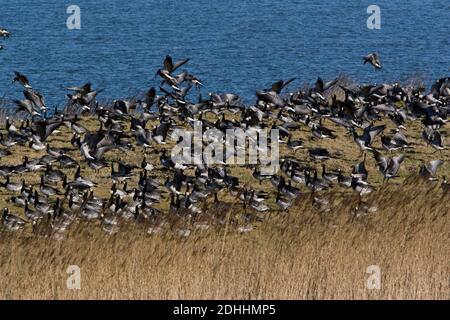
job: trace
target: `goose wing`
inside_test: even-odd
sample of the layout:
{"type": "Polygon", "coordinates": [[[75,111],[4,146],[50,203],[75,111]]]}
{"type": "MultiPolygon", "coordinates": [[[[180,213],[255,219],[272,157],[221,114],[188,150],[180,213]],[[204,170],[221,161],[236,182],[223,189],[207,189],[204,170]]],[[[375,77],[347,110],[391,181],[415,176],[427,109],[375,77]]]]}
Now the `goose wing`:
{"type": "Polygon", "coordinates": [[[379,152],[375,151],[373,151],[374,155],[374,157],[378,165],[381,172],[385,172],[387,170],[388,166],[388,162],[386,158],[381,156],[381,155],[379,152]]]}
{"type": "Polygon", "coordinates": [[[432,174],[430,175],[435,176],[439,167],[443,164],[443,161],[441,160],[433,160],[431,162],[430,160],[428,167],[428,171],[432,174]]]}
{"type": "Polygon", "coordinates": [[[372,144],[376,136],[382,132],[386,127],[386,125],[373,126],[371,125],[364,129],[364,132],[363,136],[365,141],[368,141],[369,146],[371,144],[372,144]]]}

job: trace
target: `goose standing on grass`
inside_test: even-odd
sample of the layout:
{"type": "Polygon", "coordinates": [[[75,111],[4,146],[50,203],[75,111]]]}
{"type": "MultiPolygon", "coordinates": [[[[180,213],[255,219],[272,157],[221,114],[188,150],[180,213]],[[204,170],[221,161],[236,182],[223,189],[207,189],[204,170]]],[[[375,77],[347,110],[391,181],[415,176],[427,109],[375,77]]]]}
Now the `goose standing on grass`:
{"type": "Polygon", "coordinates": [[[364,196],[369,194],[373,192],[375,189],[371,185],[364,181],[356,178],[352,178],[351,185],[352,189],[356,191],[360,196],[364,196]]]}
{"type": "Polygon", "coordinates": [[[265,175],[259,170],[257,170],[256,165],[252,174],[253,177],[258,180],[260,184],[265,180],[270,180],[272,177],[272,175],[265,175]]]}
{"type": "Polygon", "coordinates": [[[17,192],[21,190],[24,187],[25,183],[23,179],[22,182],[23,183],[16,183],[10,182],[10,177],[8,176],[10,175],[6,176],[6,180],[5,182],[0,184],[3,187],[7,190],[11,192],[17,192]]]}
{"type": "Polygon", "coordinates": [[[47,147],[47,145],[41,141],[39,137],[35,135],[33,135],[31,140],[29,143],[29,147],[36,151],[40,151],[46,149],[47,147]]]}
{"type": "Polygon", "coordinates": [[[336,137],[334,134],[333,130],[331,130],[325,127],[321,124],[321,119],[318,124],[312,121],[311,121],[309,116],[308,115],[305,124],[311,128],[311,131],[314,137],[321,139],[329,138],[331,139],[335,139],[336,137]]]}
{"type": "Polygon", "coordinates": [[[354,178],[352,177],[344,176],[341,169],[337,172],[339,173],[338,178],[338,182],[341,186],[349,188],[352,186],[352,181],[354,178]]]}
{"type": "Polygon", "coordinates": [[[292,136],[293,135],[289,135],[289,137],[287,143],[287,147],[295,152],[299,149],[304,148],[303,143],[303,141],[299,140],[291,140],[292,136]]]}
{"type": "Polygon", "coordinates": [[[81,176],[81,167],[78,165],[77,169],[74,176],[74,182],[78,184],[81,184],[89,188],[92,188],[97,186],[97,183],[94,182],[88,179],[81,176]]]}
{"type": "Polygon", "coordinates": [[[41,161],[42,160],[38,159],[29,160],[28,156],[25,156],[24,158],[23,167],[24,165],[26,169],[30,171],[37,171],[43,169],[45,166],[45,164],[41,163],[41,161]]]}
{"type": "Polygon", "coordinates": [[[339,176],[339,173],[337,172],[327,172],[326,169],[325,164],[322,164],[322,178],[329,182],[332,182],[337,180],[339,176]]]}
{"type": "Polygon", "coordinates": [[[308,150],[310,158],[315,161],[319,161],[328,160],[331,156],[328,150],[324,148],[314,148],[308,150]]]}
{"type": "Polygon", "coordinates": [[[65,154],[65,153],[64,149],[52,147],[51,148],[50,144],[47,144],[47,148],[46,150],[48,154],[49,155],[55,158],[57,158],[65,154]]]}
{"type": "Polygon", "coordinates": [[[281,196],[280,193],[278,193],[275,201],[279,208],[283,211],[287,211],[291,207],[293,202],[292,199],[286,199],[281,196]]]}
{"type": "MultiPolygon", "coordinates": [[[[49,203],[43,199],[39,199],[39,196],[36,195],[34,198],[34,202],[33,203],[36,210],[37,211],[44,214],[49,213],[53,213],[53,206],[49,203]]],[[[58,197],[57,200],[56,204],[58,207],[60,201],[58,197]]],[[[26,204],[27,206],[27,201],[26,204]]]]}
{"type": "Polygon", "coordinates": [[[4,208],[2,214],[1,222],[2,222],[3,227],[4,227],[8,230],[12,231],[16,231],[20,229],[24,228],[27,223],[28,222],[19,217],[15,215],[11,214],[9,214],[9,210],[8,208],[4,208]]]}
{"type": "Polygon", "coordinates": [[[18,196],[12,196],[8,201],[9,203],[13,203],[15,205],[20,207],[24,207],[25,205],[25,201],[27,200],[26,196],[25,198],[21,196],[17,197],[18,196]]]}
{"type": "Polygon", "coordinates": [[[40,183],[39,188],[42,193],[48,197],[55,196],[53,195],[58,195],[63,194],[59,190],[53,187],[46,185],[44,181],[44,176],[42,175],[40,179],[40,183]]]}
{"type": "Polygon", "coordinates": [[[127,165],[120,161],[119,160],[118,167],[118,171],[115,171],[114,167],[114,163],[111,163],[111,179],[114,181],[118,182],[122,182],[126,180],[127,179],[132,179],[130,178],[134,175],[131,171],[135,168],[132,166],[127,165]]]}
{"type": "Polygon", "coordinates": [[[47,164],[46,167],[45,174],[44,172],[44,177],[47,182],[53,183],[57,183],[64,180],[65,174],[61,171],[53,168],[51,164],[47,164]]]}
{"type": "Polygon", "coordinates": [[[10,156],[12,155],[12,152],[8,149],[0,149],[0,158],[10,156]]]}
{"type": "Polygon", "coordinates": [[[79,165],[77,161],[70,157],[66,155],[61,155],[58,159],[58,161],[63,168],[66,167],[71,167],[79,165]]]}
{"type": "Polygon", "coordinates": [[[149,172],[153,170],[154,169],[154,165],[150,164],[152,163],[147,162],[146,157],[144,157],[141,163],[141,168],[146,171],[149,172]]]}
{"type": "Polygon", "coordinates": [[[33,225],[40,219],[44,217],[44,216],[43,212],[35,210],[30,209],[28,205],[28,201],[25,201],[25,204],[24,213],[27,218],[33,225]]]}

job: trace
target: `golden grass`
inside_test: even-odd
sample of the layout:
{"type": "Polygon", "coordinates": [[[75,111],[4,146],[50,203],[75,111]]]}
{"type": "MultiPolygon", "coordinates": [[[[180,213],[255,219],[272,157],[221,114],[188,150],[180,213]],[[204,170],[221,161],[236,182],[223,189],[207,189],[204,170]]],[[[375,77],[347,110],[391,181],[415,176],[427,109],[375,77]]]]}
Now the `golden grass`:
{"type": "MultiPolygon", "coordinates": [[[[259,214],[263,221],[254,224],[254,230],[248,233],[239,233],[236,228],[243,213],[242,206],[232,203],[229,196],[220,195],[221,201],[228,201],[220,213],[227,217],[225,226],[212,225],[208,230],[196,229],[192,221],[177,221],[161,234],[147,235],[148,224],[124,224],[118,234],[112,236],[103,232],[99,223],[77,222],[64,240],[34,235],[27,230],[16,234],[0,231],[0,299],[450,299],[450,224],[448,203],[450,196],[439,188],[439,183],[425,182],[414,175],[420,160],[431,160],[430,149],[418,144],[413,152],[408,152],[401,172],[402,178],[383,186],[373,159],[368,159],[369,180],[375,183],[378,190],[361,203],[358,196],[339,187],[323,194],[332,204],[330,212],[320,210],[306,191],[288,213],[276,212],[259,214]],[[71,264],[81,267],[81,290],[69,290],[66,285],[67,269],[71,264]],[[381,289],[370,290],[365,286],[369,275],[366,271],[371,264],[381,267],[381,289]],[[366,213],[361,209],[365,204],[378,207],[376,212],[366,213]],[[192,229],[189,237],[179,236],[179,230],[192,229]]],[[[307,145],[327,146],[333,155],[339,149],[344,156],[326,163],[330,169],[342,169],[348,173],[350,166],[361,159],[352,141],[341,132],[337,140],[309,141],[304,129],[299,133],[307,145]]],[[[98,176],[82,165],[82,175],[100,183],[95,195],[108,197],[110,183],[108,169],[103,169],[98,176]]],[[[235,166],[231,172],[256,189],[268,190],[269,183],[259,185],[252,180],[250,170],[235,166]]],[[[18,156],[1,159],[2,164],[20,163],[20,156],[28,154],[32,159],[43,154],[15,147],[10,150],[18,156]]],[[[138,164],[142,159],[142,149],[125,154],[108,153],[108,159],[119,158],[138,164]]],[[[60,136],[52,136],[49,140],[54,146],[68,146],[68,130],[64,129],[60,136]]],[[[0,194],[0,206],[8,206],[13,213],[20,214],[21,210],[5,201],[12,195],[1,189],[0,194]]],[[[411,124],[409,137],[412,142],[420,143],[420,131],[411,124]]],[[[38,183],[38,172],[25,175],[26,182],[38,183]]],[[[86,118],[84,124],[92,130],[95,122],[86,118]]],[[[298,151],[296,157],[307,160],[306,151],[298,151]]],[[[150,152],[147,158],[156,161],[158,155],[150,152]]],[[[448,156],[446,152],[435,156],[447,161],[448,156]]],[[[449,167],[448,161],[440,170],[445,173],[449,167]]],[[[79,153],[75,151],[69,154],[80,160],[79,153]]],[[[213,207],[208,213],[217,214],[219,209],[213,207]]],[[[67,169],[70,178],[74,169],[67,169]]],[[[130,187],[137,183],[134,179],[130,187]]]]}
{"type": "Polygon", "coordinates": [[[277,215],[258,225],[254,231],[246,234],[239,234],[231,227],[205,231],[194,231],[189,238],[177,237],[175,230],[160,235],[148,236],[140,225],[111,237],[100,231],[98,225],[87,226],[81,223],[63,242],[47,238],[32,238],[21,235],[2,235],[0,259],[0,298],[7,299],[251,299],[450,299],[449,267],[450,255],[448,196],[435,189],[425,192],[430,186],[425,183],[418,188],[416,181],[405,185],[405,197],[391,196],[392,187],[378,192],[372,198],[379,206],[377,213],[357,217],[350,213],[359,201],[355,198],[340,203],[330,213],[319,213],[308,198],[303,199],[295,210],[286,215],[277,215]],[[68,290],[66,286],[66,270],[69,265],[78,265],[81,269],[81,290],[68,290]],[[378,265],[381,269],[381,290],[366,289],[367,266],[378,265]]]}

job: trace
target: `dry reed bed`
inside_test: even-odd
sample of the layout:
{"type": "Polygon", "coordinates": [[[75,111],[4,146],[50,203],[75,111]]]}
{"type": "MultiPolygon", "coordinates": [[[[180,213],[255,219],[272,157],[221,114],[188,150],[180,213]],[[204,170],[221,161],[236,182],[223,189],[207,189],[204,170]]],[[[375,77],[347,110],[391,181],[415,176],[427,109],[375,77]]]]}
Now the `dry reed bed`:
{"type": "MultiPolygon", "coordinates": [[[[273,213],[257,225],[254,231],[240,235],[230,223],[225,227],[193,232],[188,238],[177,236],[175,230],[151,236],[146,234],[144,226],[132,225],[113,237],[103,233],[98,225],[86,226],[83,222],[73,229],[65,240],[31,236],[27,233],[12,235],[1,231],[0,242],[0,299],[344,299],[450,299],[450,293],[450,225],[448,200],[450,196],[441,191],[438,183],[424,182],[412,176],[400,185],[392,184],[382,187],[365,201],[378,207],[377,212],[357,217],[353,213],[360,200],[357,196],[327,195],[332,199],[333,207],[330,212],[319,212],[308,195],[304,195],[288,214],[273,213]],[[381,290],[370,290],[366,288],[367,277],[366,268],[372,264],[381,267],[382,285],[381,290]],[[68,265],[78,265],[81,269],[81,290],[68,290],[66,286],[68,265]]],[[[228,215],[231,219],[237,211],[233,206],[228,215]]]]}

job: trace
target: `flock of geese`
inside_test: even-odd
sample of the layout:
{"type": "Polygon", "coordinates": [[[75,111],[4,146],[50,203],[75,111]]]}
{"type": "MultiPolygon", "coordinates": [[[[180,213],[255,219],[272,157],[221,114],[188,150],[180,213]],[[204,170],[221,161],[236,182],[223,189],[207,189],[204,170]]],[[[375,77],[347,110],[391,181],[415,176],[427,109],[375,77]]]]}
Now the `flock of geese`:
{"type": "MultiPolygon", "coordinates": [[[[193,228],[208,228],[213,222],[219,225],[227,223],[224,215],[234,204],[224,201],[225,196],[235,198],[244,213],[237,229],[242,232],[251,231],[253,223],[264,218],[266,212],[287,212],[308,189],[313,195],[315,204],[324,211],[330,210],[328,199],[319,196],[318,192],[339,186],[353,190],[362,197],[374,191],[366,165],[366,156],[372,156],[376,161],[382,178],[387,181],[397,177],[403,161],[414,145],[408,141],[407,126],[414,121],[421,121],[423,142],[440,153],[445,149],[441,128],[445,126],[450,108],[450,77],[437,80],[428,92],[422,87],[403,87],[396,83],[354,87],[344,86],[337,79],[326,82],[319,78],[313,87],[287,92],[287,88],[295,79],[277,81],[271,87],[256,91],[256,102],[245,106],[239,96],[231,93],[209,93],[207,100],[200,97],[192,101],[193,91],[204,85],[199,78],[185,70],[179,71],[190,59],[175,61],[168,55],[156,74],[161,80],[160,88],[150,88],[142,99],[118,100],[103,106],[97,100],[98,92],[88,83],[78,87],[67,87],[68,106],[63,110],[48,110],[44,96],[34,88],[24,74],[15,71],[13,82],[23,86],[23,99],[14,100],[17,114],[24,115],[21,121],[6,120],[4,133],[0,134],[0,159],[14,156],[13,147],[18,145],[26,151],[22,162],[12,165],[0,164],[0,189],[11,195],[8,201],[13,209],[3,208],[1,223],[3,230],[17,231],[31,225],[32,231],[53,235],[62,235],[76,221],[97,221],[105,232],[116,233],[126,221],[145,224],[150,235],[169,227],[171,219],[190,221],[190,227],[177,231],[186,237],[193,228]],[[195,121],[200,121],[204,131],[214,128],[224,132],[228,129],[279,129],[279,141],[291,152],[280,159],[280,171],[272,175],[262,175],[260,165],[245,165],[253,171],[251,179],[260,184],[266,181],[271,188],[263,192],[241,182],[241,176],[233,176],[225,164],[208,165],[201,159],[190,165],[172,162],[169,149],[172,131],[177,128],[193,128],[195,121]],[[307,129],[312,140],[335,139],[337,132],[327,127],[327,122],[343,127],[348,137],[360,151],[361,161],[352,167],[352,172],[347,174],[339,169],[328,171],[324,163],[333,157],[326,148],[306,148],[302,139],[294,138],[296,130],[307,129]],[[50,137],[58,135],[62,126],[68,128],[73,136],[66,147],[51,146],[50,137]],[[111,160],[107,153],[125,154],[137,149],[141,157],[138,165],[119,160],[111,160]],[[110,197],[101,198],[95,190],[100,187],[96,177],[108,171],[110,197]],[[97,122],[97,130],[90,131],[81,123],[84,118],[97,122]],[[33,185],[26,181],[26,172],[39,175],[39,183],[33,185]],[[305,151],[311,162],[300,161],[295,155],[305,151]],[[387,134],[386,124],[375,123],[391,121],[395,129],[387,134]],[[376,148],[372,145],[378,138],[383,148],[376,148]],[[46,154],[40,157],[32,157],[36,150],[46,154]],[[69,176],[66,168],[73,168],[76,174],[69,176]],[[168,209],[158,209],[165,200],[168,209]],[[336,91],[342,91],[342,98],[337,98],[336,91]],[[79,157],[69,156],[74,151],[79,153],[79,157]],[[321,170],[315,169],[318,162],[321,170]]],[[[438,180],[437,170],[444,162],[438,159],[422,163],[418,171],[425,180],[438,180]]],[[[365,57],[363,62],[381,69],[379,56],[372,54],[365,57]]],[[[449,191],[450,185],[444,177],[441,187],[449,191]]],[[[0,29],[0,37],[10,36],[6,29],[0,29]]]]}

